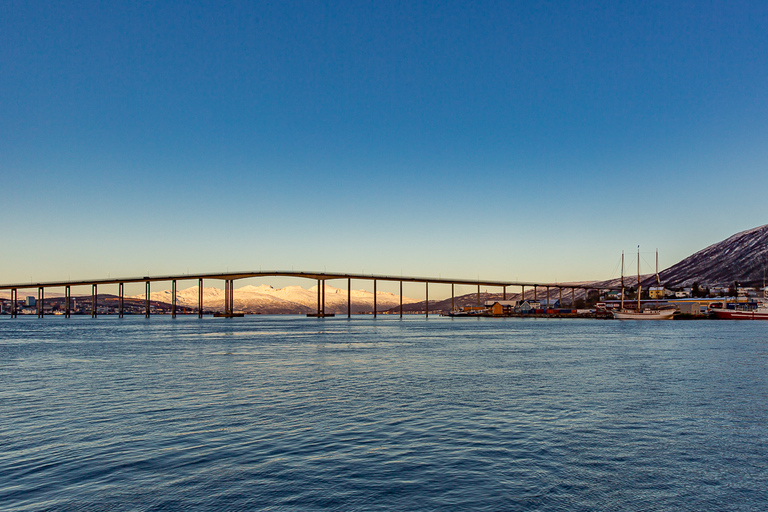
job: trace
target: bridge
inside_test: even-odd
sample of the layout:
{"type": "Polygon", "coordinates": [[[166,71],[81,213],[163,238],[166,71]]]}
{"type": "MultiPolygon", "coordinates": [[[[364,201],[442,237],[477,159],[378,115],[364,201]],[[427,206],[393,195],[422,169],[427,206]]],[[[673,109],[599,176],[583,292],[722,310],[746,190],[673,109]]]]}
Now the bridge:
{"type": "Polygon", "coordinates": [[[328,316],[325,311],[325,281],[347,279],[347,317],[351,317],[351,280],[373,281],[373,317],[377,315],[376,302],[377,290],[377,282],[400,282],[400,316],[403,316],[403,283],[421,283],[425,285],[426,316],[429,316],[429,284],[451,284],[451,309],[454,309],[454,285],[477,286],[478,306],[480,302],[480,286],[501,288],[503,300],[506,300],[508,287],[521,287],[521,297],[525,297],[526,287],[532,290],[536,301],[538,288],[545,288],[548,300],[551,288],[557,288],[562,301],[562,290],[571,290],[571,298],[574,299],[575,290],[584,290],[585,294],[592,290],[612,290],[617,288],[591,286],[582,284],[456,279],[425,277],[414,277],[366,274],[290,271],[253,271],[249,272],[238,272],[132,277],[128,278],[112,278],[92,280],[7,284],[0,285],[0,291],[11,291],[11,317],[16,318],[18,314],[18,290],[37,289],[38,296],[36,303],[38,318],[45,316],[43,306],[46,288],[64,288],[64,316],[71,317],[71,287],[91,286],[91,316],[96,318],[98,286],[118,285],[118,314],[121,318],[124,313],[124,284],[145,283],[145,317],[150,317],[150,292],[152,282],[171,282],[171,314],[175,318],[177,313],[176,294],[178,281],[198,281],[198,317],[203,317],[203,280],[224,281],[225,298],[224,309],[224,316],[234,316],[234,280],[264,277],[292,277],[316,280],[318,284],[317,312],[314,316],[323,317],[328,316]]]}

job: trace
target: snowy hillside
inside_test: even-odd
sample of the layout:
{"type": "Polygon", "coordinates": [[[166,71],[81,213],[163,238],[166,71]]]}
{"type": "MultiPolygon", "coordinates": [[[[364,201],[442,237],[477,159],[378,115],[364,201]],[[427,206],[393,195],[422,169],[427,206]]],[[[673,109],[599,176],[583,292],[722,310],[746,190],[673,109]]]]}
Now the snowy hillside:
{"type": "MultiPolygon", "coordinates": [[[[297,286],[291,286],[283,288],[274,288],[268,284],[257,286],[249,285],[234,289],[234,310],[240,312],[270,314],[303,314],[317,311],[317,285],[307,289],[297,286]]],[[[348,290],[325,285],[325,313],[347,313],[348,290]]],[[[373,311],[373,293],[365,290],[351,290],[351,309],[353,313],[373,311]]],[[[205,310],[220,311],[224,309],[224,290],[218,288],[206,287],[203,290],[203,304],[205,310]]],[[[195,309],[198,304],[198,286],[177,291],[177,304],[195,309]]],[[[399,295],[386,292],[377,292],[377,311],[384,311],[400,305],[399,295]]],[[[151,293],[151,300],[172,303],[172,295],[170,289],[151,293]]],[[[403,296],[403,304],[410,304],[418,301],[403,296]]],[[[138,299],[144,299],[144,294],[132,297],[138,299]]]]}
{"type": "Polygon", "coordinates": [[[668,287],[690,286],[694,281],[702,285],[713,286],[717,285],[724,286],[731,284],[735,281],[743,285],[762,286],[768,260],[768,225],[759,227],[738,233],[721,242],[712,245],[692,255],[660,273],[661,281],[668,287]]]}

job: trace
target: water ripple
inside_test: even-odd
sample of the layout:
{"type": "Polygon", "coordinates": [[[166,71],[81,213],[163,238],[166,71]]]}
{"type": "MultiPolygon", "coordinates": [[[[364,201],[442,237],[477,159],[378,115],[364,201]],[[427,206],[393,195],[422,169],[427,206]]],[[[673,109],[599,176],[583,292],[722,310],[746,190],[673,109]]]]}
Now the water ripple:
{"type": "Polygon", "coordinates": [[[768,354],[763,327],[760,323],[670,322],[654,324],[564,320],[550,321],[365,318],[352,320],[257,316],[237,319],[101,318],[0,319],[0,509],[9,510],[588,510],[763,510],[768,508],[768,354]]]}

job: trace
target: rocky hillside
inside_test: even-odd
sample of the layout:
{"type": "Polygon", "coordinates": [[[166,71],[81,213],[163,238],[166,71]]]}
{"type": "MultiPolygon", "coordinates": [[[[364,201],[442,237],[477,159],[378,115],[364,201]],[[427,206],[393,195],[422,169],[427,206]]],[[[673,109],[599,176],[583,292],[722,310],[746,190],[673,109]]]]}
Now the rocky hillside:
{"type": "Polygon", "coordinates": [[[721,242],[712,245],[692,255],[660,273],[661,281],[669,288],[689,286],[694,282],[707,286],[724,286],[737,282],[745,286],[762,286],[768,260],[768,224],[738,233],[721,242]]]}

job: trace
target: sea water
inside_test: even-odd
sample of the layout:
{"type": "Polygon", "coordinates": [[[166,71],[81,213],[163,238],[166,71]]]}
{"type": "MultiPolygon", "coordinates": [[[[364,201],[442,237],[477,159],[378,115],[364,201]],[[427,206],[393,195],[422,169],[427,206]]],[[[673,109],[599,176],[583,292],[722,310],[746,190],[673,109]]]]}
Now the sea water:
{"type": "Polygon", "coordinates": [[[627,322],[569,319],[371,317],[320,319],[257,315],[240,318],[152,317],[0,318],[0,510],[568,510],[768,510],[768,323],[713,321],[683,322],[627,322]]]}

